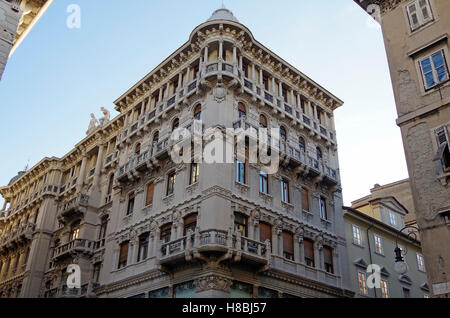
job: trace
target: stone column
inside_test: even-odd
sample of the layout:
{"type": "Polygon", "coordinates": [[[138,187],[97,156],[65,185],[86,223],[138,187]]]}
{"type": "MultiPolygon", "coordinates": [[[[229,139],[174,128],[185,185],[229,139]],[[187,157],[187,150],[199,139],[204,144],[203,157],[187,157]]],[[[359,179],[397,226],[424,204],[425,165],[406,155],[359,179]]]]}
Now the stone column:
{"type": "Polygon", "coordinates": [[[99,147],[96,164],[95,169],[94,177],[93,182],[93,186],[96,187],[99,185],[100,178],[102,166],[103,166],[103,162],[104,144],[100,144],[99,147]]]}
{"type": "Polygon", "coordinates": [[[77,187],[76,191],[79,192],[80,192],[84,184],[84,180],[86,171],[87,157],[87,155],[85,151],[83,151],[82,156],[82,162],[79,175],[78,178],[77,187]]]}
{"type": "Polygon", "coordinates": [[[275,255],[279,255],[279,251],[278,234],[278,230],[274,227],[272,230],[272,250],[273,248],[272,254],[275,255]]]}
{"type": "Polygon", "coordinates": [[[218,55],[219,61],[222,61],[223,59],[223,41],[219,41],[219,50],[218,55]]]}
{"type": "Polygon", "coordinates": [[[279,81],[278,86],[278,96],[280,96],[281,98],[282,94],[282,83],[283,82],[279,81]]]}
{"type": "Polygon", "coordinates": [[[203,64],[204,62],[205,66],[208,62],[208,52],[209,48],[207,44],[205,47],[204,56],[203,64]]]}
{"type": "Polygon", "coordinates": [[[256,78],[256,74],[255,65],[256,64],[252,63],[252,81],[255,82],[256,78]]]}
{"type": "Polygon", "coordinates": [[[295,234],[294,237],[294,260],[296,263],[300,263],[301,258],[300,257],[300,238],[298,234],[295,234]]]}
{"type": "Polygon", "coordinates": [[[244,71],[243,68],[243,57],[241,54],[239,57],[239,69],[243,71],[244,71]]]}
{"type": "Polygon", "coordinates": [[[233,66],[236,68],[238,62],[237,61],[237,50],[236,46],[233,46],[233,66]]]}
{"type": "Polygon", "coordinates": [[[300,94],[297,93],[297,106],[300,110],[301,113],[301,101],[300,94]]]}
{"type": "Polygon", "coordinates": [[[184,86],[187,87],[190,81],[190,74],[191,68],[192,67],[188,66],[186,75],[185,80],[184,86]]]}
{"type": "Polygon", "coordinates": [[[275,90],[276,84],[275,79],[276,78],[272,77],[272,92],[275,98],[276,88],[275,90]]]}
{"type": "Polygon", "coordinates": [[[260,66],[260,71],[259,69],[260,75],[259,84],[262,85],[263,85],[263,70],[260,66]]]}

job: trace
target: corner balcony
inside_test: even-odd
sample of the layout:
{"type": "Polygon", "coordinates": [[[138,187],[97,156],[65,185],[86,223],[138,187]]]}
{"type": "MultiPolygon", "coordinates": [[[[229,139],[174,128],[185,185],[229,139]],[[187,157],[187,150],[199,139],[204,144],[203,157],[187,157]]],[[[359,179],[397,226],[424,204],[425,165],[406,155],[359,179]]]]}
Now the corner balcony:
{"type": "Polygon", "coordinates": [[[84,194],[79,194],[70,200],[65,202],[61,202],[58,206],[58,211],[57,215],[58,219],[62,221],[69,220],[75,217],[79,216],[83,216],[86,211],[89,204],[89,196],[84,194]]]}
{"type": "Polygon", "coordinates": [[[256,266],[265,266],[269,264],[271,255],[266,244],[233,234],[228,233],[224,231],[211,230],[207,231],[201,231],[161,245],[160,254],[160,264],[169,267],[176,266],[187,261],[191,261],[195,259],[201,260],[204,256],[213,254],[218,255],[218,259],[226,260],[231,259],[235,262],[242,262],[249,265],[256,266]]]}
{"type": "Polygon", "coordinates": [[[92,255],[94,251],[96,246],[96,242],[84,239],[75,239],[65,244],[55,248],[53,254],[53,258],[52,256],[53,261],[59,261],[66,258],[80,254],[87,255],[92,255]]]}
{"type": "Polygon", "coordinates": [[[0,240],[0,251],[7,250],[11,248],[14,248],[19,245],[23,243],[25,243],[31,240],[36,226],[34,223],[29,223],[25,225],[24,225],[17,229],[16,229],[5,236],[0,240]]]}

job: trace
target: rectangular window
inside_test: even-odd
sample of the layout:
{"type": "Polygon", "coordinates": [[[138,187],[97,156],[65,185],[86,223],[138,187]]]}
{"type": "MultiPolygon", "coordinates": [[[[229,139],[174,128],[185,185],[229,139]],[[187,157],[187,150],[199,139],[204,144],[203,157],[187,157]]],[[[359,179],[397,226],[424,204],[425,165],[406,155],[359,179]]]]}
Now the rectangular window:
{"type": "Polygon", "coordinates": [[[174,192],[175,182],[176,178],[176,174],[175,172],[171,172],[168,176],[167,188],[166,195],[168,196],[173,194],[174,192]]]}
{"type": "Polygon", "coordinates": [[[306,189],[302,188],[301,192],[302,204],[302,208],[304,211],[308,211],[310,210],[309,205],[309,191],[306,189]]]}
{"type": "Polygon", "coordinates": [[[139,262],[144,260],[147,259],[148,254],[149,238],[149,234],[147,233],[145,234],[140,236],[139,239],[138,260],[137,258],[138,263],[139,262]]]}
{"type": "Polygon", "coordinates": [[[388,281],[384,280],[381,280],[381,286],[382,298],[390,298],[389,289],[389,285],[388,281]]]}
{"type": "Polygon", "coordinates": [[[124,267],[127,266],[128,250],[129,246],[129,242],[125,242],[121,244],[120,245],[120,250],[118,267],[119,269],[124,267]]]}
{"type": "Polygon", "coordinates": [[[128,203],[127,208],[127,215],[131,215],[133,213],[135,200],[135,194],[133,193],[129,195],[128,203]]]}
{"type": "Polygon", "coordinates": [[[186,236],[190,230],[192,233],[194,233],[196,229],[197,225],[197,219],[198,215],[196,214],[192,214],[184,218],[184,231],[183,235],[186,236]]]}
{"type": "Polygon", "coordinates": [[[362,246],[362,241],[361,232],[360,228],[354,225],[352,225],[352,231],[353,239],[353,243],[357,245],[362,246]]]}
{"type": "Polygon", "coordinates": [[[375,252],[380,255],[382,255],[384,254],[383,247],[382,238],[380,236],[374,235],[375,248],[375,252]]]}
{"type": "Polygon", "coordinates": [[[326,202],[325,198],[321,197],[320,196],[319,200],[320,218],[324,220],[327,220],[328,218],[326,206],[326,202]]]}
{"type": "Polygon", "coordinates": [[[449,80],[449,76],[448,67],[445,58],[443,49],[442,50],[423,59],[419,62],[422,73],[425,91],[426,90],[430,89],[437,85],[445,82],[449,80]]]}
{"type": "Polygon", "coordinates": [[[154,183],[151,183],[147,185],[146,200],[146,206],[148,206],[152,204],[153,203],[154,191],[154,183]]]}
{"type": "Polygon", "coordinates": [[[234,217],[235,217],[234,222],[235,227],[235,231],[237,231],[241,232],[241,235],[245,237],[248,237],[247,228],[248,217],[241,213],[235,212],[234,217]]]}
{"type": "Polygon", "coordinates": [[[332,274],[334,273],[333,260],[333,252],[332,248],[324,246],[323,248],[324,262],[324,267],[327,272],[332,274]]]}
{"type": "Polygon", "coordinates": [[[282,233],[283,239],[283,254],[284,258],[285,258],[292,261],[294,260],[294,243],[293,234],[288,232],[283,231],[282,233]]]}
{"type": "Polygon", "coordinates": [[[411,297],[410,290],[410,289],[404,287],[402,288],[403,292],[403,297],[405,298],[409,298],[411,297]]]}
{"type": "Polygon", "coordinates": [[[190,179],[190,185],[197,183],[199,179],[199,164],[197,163],[193,163],[191,164],[190,179]]]}
{"type": "Polygon", "coordinates": [[[290,203],[289,190],[289,183],[287,180],[283,179],[281,181],[281,200],[286,203],[290,203]]]}
{"type": "Polygon", "coordinates": [[[171,236],[172,224],[170,223],[166,225],[162,227],[161,226],[160,233],[160,240],[163,242],[161,243],[166,243],[170,242],[171,238],[171,236]]]}
{"type": "Polygon", "coordinates": [[[412,32],[413,31],[433,20],[432,10],[428,0],[416,0],[407,5],[407,12],[412,32]]]}
{"type": "Polygon", "coordinates": [[[267,239],[270,243],[272,243],[272,229],[271,225],[264,223],[260,223],[260,242],[265,243],[267,239]]]}
{"type": "Polygon", "coordinates": [[[303,246],[304,244],[304,256],[306,265],[310,267],[315,267],[314,245],[314,243],[313,241],[308,239],[304,239],[303,246]]]}
{"type": "Polygon", "coordinates": [[[77,225],[74,225],[71,230],[70,235],[70,241],[71,241],[75,240],[79,238],[80,231],[80,227],[78,223],[77,225]]]}
{"type": "Polygon", "coordinates": [[[358,273],[359,291],[360,295],[367,295],[368,293],[366,282],[366,273],[362,272],[358,272],[358,273]]]}
{"type": "Polygon", "coordinates": [[[416,254],[417,258],[418,270],[422,272],[423,272],[427,271],[425,269],[424,256],[418,253],[416,254]]]}
{"type": "Polygon", "coordinates": [[[268,178],[267,174],[263,171],[260,171],[259,176],[259,181],[260,187],[259,191],[262,193],[268,194],[268,178]]]}
{"type": "Polygon", "coordinates": [[[389,212],[390,222],[391,225],[396,226],[397,226],[397,217],[395,213],[391,212],[389,212]]]}
{"type": "Polygon", "coordinates": [[[236,170],[235,172],[236,174],[236,181],[240,183],[245,184],[245,163],[236,160],[235,166],[236,170]]]}

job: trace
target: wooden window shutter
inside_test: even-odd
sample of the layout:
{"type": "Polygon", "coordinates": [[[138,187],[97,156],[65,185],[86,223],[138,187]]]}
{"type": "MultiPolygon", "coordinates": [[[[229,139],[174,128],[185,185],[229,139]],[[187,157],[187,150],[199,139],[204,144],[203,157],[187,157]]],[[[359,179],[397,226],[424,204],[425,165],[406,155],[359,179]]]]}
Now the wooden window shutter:
{"type": "Polygon", "coordinates": [[[238,105],[238,109],[245,114],[246,113],[246,109],[243,103],[239,103],[238,105]]]}
{"type": "Polygon", "coordinates": [[[431,20],[432,20],[432,16],[430,7],[428,1],[429,0],[419,0],[419,4],[421,11],[423,19],[423,23],[425,23],[431,20]]]}
{"type": "Polygon", "coordinates": [[[408,16],[410,21],[411,29],[413,30],[419,27],[419,19],[417,11],[416,3],[415,2],[407,6],[408,16]]]}
{"type": "Polygon", "coordinates": [[[146,206],[147,206],[153,203],[154,189],[154,183],[152,183],[147,186],[146,202],[146,206]]]}
{"type": "Polygon", "coordinates": [[[324,263],[329,264],[333,264],[332,249],[324,246],[323,249],[324,259],[324,263]]]}
{"type": "Polygon", "coordinates": [[[127,261],[128,255],[128,251],[129,243],[127,242],[120,244],[120,250],[119,263],[126,263],[127,261]]]}
{"type": "Polygon", "coordinates": [[[314,244],[311,240],[305,239],[303,243],[304,245],[304,256],[309,259],[314,260],[314,244]]]}
{"type": "Polygon", "coordinates": [[[283,251],[287,253],[294,254],[293,236],[291,233],[287,232],[284,232],[282,233],[283,237],[283,251]]]}
{"type": "Polygon", "coordinates": [[[264,223],[260,223],[260,241],[264,243],[267,239],[268,240],[271,242],[272,242],[272,235],[271,226],[268,224],[264,223]]]}
{"type": "Polygon", "coordinates": [[[309,211],[309,194],[307,189],[303,189],[301,190],[302,200],[302,209],[306,211],[309,211]]]}
{"type": "Polygon", "coordinates": [[[446,130],[446,126],[441,126],[443,127],[438,128],[435,132],[437,140],[438,146],[439,147],[446,144],[449,145],[450,145],[450,143],[447,128],[446,130]]]}

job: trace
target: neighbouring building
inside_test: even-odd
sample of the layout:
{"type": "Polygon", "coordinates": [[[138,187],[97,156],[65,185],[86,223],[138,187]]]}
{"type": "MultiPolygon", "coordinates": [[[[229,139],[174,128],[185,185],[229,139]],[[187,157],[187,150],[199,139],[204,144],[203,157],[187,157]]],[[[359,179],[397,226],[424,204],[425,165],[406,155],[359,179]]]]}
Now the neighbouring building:
{"type": "MultiPolygon", "coordinates": [[[[98,124],[93,114],[86,137],[62,158],[46,158],[29,170],[21,173],[0,190],[5,202],[0,221],[0,293],[5,297],[252,297],[352,297],[348,275],[348,260],[345,238],[341,187],[334,118],[334,112],[343,102],[254,39],[253,34],[223,7],[214,12],[210,19],[195,28],[186,43],[115,101],[117,116],[110,121],[108,111],[98,124]],[[244,159],[231,153],[231,163],[174,163],[170,152],[174,143],[170,137],[174,129],[182,127],[198,137],[212,128],[227,135],[227,147],[235,145],[235,137],[243,133],[226,128],[244,128],[255,133],[269,127],[277,132],[272,139],[273,151],[279,146],[281,152],[278,172],[268,175],[260,164],[249,161],[250,135],[244,159]],[[77,263],[81,269],[81,288],[68,289],[66,267],[77,263]]],[[[186,155],[196,159],[199,154],[195,149],[186,155]]]]}
{"type": "Polygon", "coordinates": [[[397,123],[401,130],[413,196],[417,223],[421,230],[421,239],[430,286],[435,297],[450,297],[450,249],[445,242],[450,242],[450,141],[449,137],[450,119],[450,81],[448,63],[450,59],[448,40],[450,32],[450,0],[353,0],[372,15],[381,23],[389,65],[398,115],[397,123]]]}
{"type": "Polygon", "coordinates": [[[430,298],[430,292],[427,282],[426,269],[420,243],[412,241],[407,235],[397,232],[403,226],[401,220],[408,212],[395,198],[384,198],[374,209],[376,216],[380,213],[387,217],[373,217],[364,212],[348,207],[344,207],[344,213],[345,229],[350,267],[350,280],[355,297],[386,298],[430,298]],[[400,275],[394,270],[395,258],[394,250],[397,246],[402,249],[405,261],[408,265],[408,272],[400,275]],[[381,277],[379,288],[372,288],[368,283],[369,277],[373,272],[367,270],[370,264],[379,265],[381,277]]]}
{"type": "Polygon", "coordinates": [[[356,200],[351,203],[351,207],[360,211],[380,221],[384,221],[380,212],[376,210],[375,206],[379,205],[378,203],[388,198],[394,198],[400,204],[401,204],[408,213],[403,216],[401,224],[405,226],[417,226],[413,200],[409,179],[405,179],[388,184],[382,185],[376,184],[370,191],[370,195],[364,197],[356,200]]]}
{"type": "Polygon", "coordinates": [[[0,81],[7,62],[7,61],[34,26],[50,5],[52,4],[53,0],[0,0],[0,81]]]}

